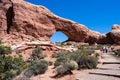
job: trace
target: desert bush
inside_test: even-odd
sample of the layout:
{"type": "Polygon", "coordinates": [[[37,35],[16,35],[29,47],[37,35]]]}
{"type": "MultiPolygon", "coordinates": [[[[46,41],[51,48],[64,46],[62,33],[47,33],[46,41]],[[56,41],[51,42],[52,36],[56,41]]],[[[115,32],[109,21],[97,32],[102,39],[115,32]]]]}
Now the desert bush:
{"type": "Polygon", "coordinates": [[[53,77],[61,77],[68,74],[72,74],[72,70],[78,69],[78,65],[75,61],[69,60],[71,61],[66,61],[66,62],[60,65],[55,68],[56,75],[53,77]]]}
{"type": "Polygon", "coordinates": [[[42,53],[42,48],[38,46],[38,47],[33,50],[32,53],[33,54],[37,55],[38,54],[42,53]]]}
{"type": "Polygon", "coordinates": [[[12,50],[10,46],[8,46],[0,45],[0,54],[3,55],[11,53],[12,50]]]}
{"type": "Polygon", "coordinates": [[[38,60],[43,59],[48,56],[44,54],[42,54],[42,48],[40,47],[38,47],[36,48],[32,51],[32,53],[30,57],[31,60],[38,60]]]}
{"type": "Polygon", "coordinates": [[[36,75],[45,73],[45,72],[48,68],[48,62],[44,60],[39,60],[41,61],[37,61],[31,62],[27,69],[25,70],[24,75],[28,77],[35,76],[36,75]]]}
{"type": "Polygon", "coordinates": [[[91,69],[96,68],[96,67],[98,63],[97,58],[89,55],[85,55],[83,52],[81,56],[80,57],[79,59],[78,57],[78,62],[77,60],[79,67],[79,69],[84,68],[86,68],[91,69]]]}
{"type": "Polygon", "coordinates": [[[51,66],[53,65],[53,62],[51,61],[48,62],[50,67],[51,66]]]}
{"type": "Polygon", "coordinates": [[[103,45],[99,44],[98,44],[96,48],[96,50],[102,50],[103,45]]]}
{"type": "Polygon", "coordinates": [[[21,51],[17,49],[16,51],[15,49],[16,54],[17,54],[21,53],[21,51]]]}
{"type": "Polygon", "coordinates": [[[69,69],[72,70],[78,69],[78,65],[76,61],[71,60],[65,63],[67,64],[69,69]]]}
{"type": "Polygon", "coordinates": [[[68,60],[64,57],[60,57],[55,61],[54,65],[55,67],[60,65],[66,62],[68,60]]]}
{"type": "Polygon", "coordinates": [[[93,54],[96,49],[92,47],[88,46],[83,46],[79,47],[79,50],[81,50],[81,52],[87,53],[89,56],[90,54],[91,56],[92,52],[93,54]]]}
{"type": "Polygon", "coordinates": [[[55,58],[64,58],[69,59],[76,60],[76,58],[81,52],[81,50],[76,50],[78,51],[70,52],[60,52],[52,54],[52,56],[50,57],[55,58]]]}
{"type": "Polygon", "coordinates": [[[3,56],[1,54],[0,57],[0,80],[12,80],[14,76],[15,77],[17,75],[19,75],[23,69],[25,69],[27,65],[25,63],[22,59],[21,57],[15,58],[14,58],[10,56],[1,57],[3,56]]]}
{"type": "Polygon", "coordinates": [[[82,48],[84,49],[80,49],[76,51],[67,53],[58,53],[53,55],[52,57],[58,58],[57,59],[54,64],[55,68],[56,67],[70,60],[76,61],[79,65],[79,68],[88,68],[89,69],[96,68],[97,64],[97,58],[90,56],[90,54],[94,52],[94,49],[89,48],[91,49],[87,48],[82,48]]]}
{"type": "Polygon", "coordinates": [[[50,57],[54,58],[58,58],[64,56],[64,53],[60,52],[52,54],[52,56],[50,57]]]}
{"type": "Polygon", "coordinates": [[[34,55],[33,53],[30,57],[31,60],[38,60],[43,59],[48,56],[44,54],[40,54],[34,55]]]}
{"type": "Polygon", "coordinates": [[[88,55],[92,55],[90,54],[94,53],[95,50],[92,48],[88,49],[87,48],[86,52],[88,55]]]}

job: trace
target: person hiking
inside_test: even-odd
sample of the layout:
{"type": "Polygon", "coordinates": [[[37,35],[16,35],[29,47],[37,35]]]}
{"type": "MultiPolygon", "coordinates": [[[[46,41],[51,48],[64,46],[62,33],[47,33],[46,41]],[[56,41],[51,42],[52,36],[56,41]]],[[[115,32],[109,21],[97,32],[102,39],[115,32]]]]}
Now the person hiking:
{"type": "Polygon", "coordinates": [[[103,46],[102,51],[103,49],[103,53],[107,53],[108,51],[108,47],[107,46],[103,46]]]}

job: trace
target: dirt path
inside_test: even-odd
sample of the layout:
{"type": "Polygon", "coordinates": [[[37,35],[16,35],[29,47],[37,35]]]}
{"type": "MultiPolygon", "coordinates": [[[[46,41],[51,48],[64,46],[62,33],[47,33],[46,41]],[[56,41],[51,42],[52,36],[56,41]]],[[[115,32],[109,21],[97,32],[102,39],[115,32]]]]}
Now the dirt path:
{"type": "Polygon", "coordinates": [[[77,80],[120,80],[120,58],[119,58],[115,56],[111,53],[106,53],[108,54],[102,54],[101,64],[98,65],[98,69],[89,70],[85,70],[81,72],[87,72],[83,75],[79,74],[77,76],[76,74],[77,80]]]}
{"type": "MultiPolygon", "coordinates": [[[[86,70],[87,69],[83,70],[79,70],[81,71],[75,70],[73,71],[73,75],[68,75],[61,78],[55,79],[56,78],[51,78],[49,77],[54,75],[53,71],[52,67],[53,69],[53,66],[50,66],[48,70],[47,70],[45,74],[36,76],[31,78],[31,80],[120,80],[120,58],[118,58],[112,54],[110,53],[106,54],[102,54],[102,59],[100,60],[100,64],[98,65],[98,69],[86,70]]],[[[48,61],[48,58],[51,62],[52,60],[49,59],[50,55],[47,59],[48,61]]],[[[47,51],[46,53],[48,53],[47,51]]]]}

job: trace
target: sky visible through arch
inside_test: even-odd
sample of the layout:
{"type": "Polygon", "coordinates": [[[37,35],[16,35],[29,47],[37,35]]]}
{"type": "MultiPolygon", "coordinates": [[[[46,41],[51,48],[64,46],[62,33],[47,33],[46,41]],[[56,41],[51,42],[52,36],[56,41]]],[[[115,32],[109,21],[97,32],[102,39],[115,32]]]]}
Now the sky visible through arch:
{"type": "MultiPolygon", "coordinates": [[[[78,23],[86,25],[89,29],[96,31],[97,31],[103,34],[108,32],[111,31],[111,28],[113,24],[120,24],[120,0],[24,0],[26,1],[37,5],[41,5],[47,7],[50,11],[59,16],[65,18],[72,20],[78,23]]],[[[60,42],[66,40],[64,39],[68,39],[60,32],[56,33],[53,39],[54,39],[53,42],[60,42]],[[60,41],[56,40],[59,38],[60,38],[60,41]]]]}

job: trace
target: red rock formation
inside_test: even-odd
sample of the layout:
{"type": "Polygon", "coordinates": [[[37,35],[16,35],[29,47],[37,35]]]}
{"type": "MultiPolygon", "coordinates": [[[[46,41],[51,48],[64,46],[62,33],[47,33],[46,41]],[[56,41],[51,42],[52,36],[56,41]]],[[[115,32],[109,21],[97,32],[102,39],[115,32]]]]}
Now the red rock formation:
{"type": "Polygon", "coordinates": [[[6,34],[7,32],[8,26],[10,25],[8,21],[10,20],[9,14],[8,14],[12,6],[12,5],[11,1],[7,0],[0,0],[0,36],[2,36],[6,34]]]}
{"type": "Polygon", "coordinates": [[[94,32],[88,30],[84,25],[78,24],[72,21],[61,18],[55,15],[49,11],[49,10],[44,7],[40,6],[38,6],[25,2],[21,0],[11,0],[13,1],[6,0],[6,1],[4,0],[4,2],[1,2],[2,6],[0,5],[1,10],[2,8],[2,12],[0,14],[2,15],[0,29],[1,29],[0,33],[5,35],[0,37],[2,37],[4,42],[8,40],[9,38],[9,43],[16,42],[16,39],[18,42],[23,40],[23,41],[27,40],[26,41],[31,39],[34,38],[41,40],[50,40],[50,38],[56,31],[60,31],[67,35],[69,38],[69,40],[84,42],[94,43],[92,42],[97,41],[96,35],[94,35],[94,32]]]}
{"type": "Polygon", "coordinates": [[[98,41],[97,42],[97,43],[104,44],[120,44],[120,25],[113,25],[112,27],[112,31],[104,35],[102,35],[100,36],[98,41]]]}
{"type": "Polygon", "coordinates": [[[119,44],[120,44],[120,25],[113,25],[112,30],[110,33],[112,40],[113,38],[114,43],[119,44]]]}
{"type": "Polygon", "coordinates": [[[113,29],[109,37],[108,35],[104,36],[103,36],[99,33],[97,33],[87,29],[86,26],[82,25],[66,19],[61,18],[55,15],[49,11],[49,10],[42,6],[37,6],[26,2],[22,0],[0,0],[0,34],[1,34],[0,36],[3,40],[3,42],[11,44],[14,43],[24,41],[29,41],[32,39],[44,40],[45,41],[50,40],[50,38],[56,31],[60,31],[67,35],[69,39],[69,40],[74,41],[83,42],[87,42],[91,44],[93,44],[97,42],[100,43],[102,43],[102,41],[106,43],[113,43],[114,40],[115,43],[119,43],[119,41],[120,37],[118,35],[120,34],[118,30],[119,27],[113,27],[113,29]],[[113,41],[112,40],[113,38],[113,41]]]}
{"type": "Polygon", "coordinates": [[[111,37],[110,33],[108,33],[100,36],[98,41],[97,42],[97,43],[102,44],[113,44],[114,42],[112,38],[111,37]]]}

